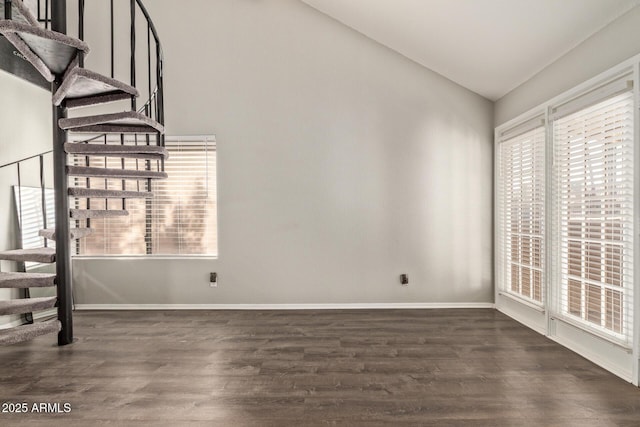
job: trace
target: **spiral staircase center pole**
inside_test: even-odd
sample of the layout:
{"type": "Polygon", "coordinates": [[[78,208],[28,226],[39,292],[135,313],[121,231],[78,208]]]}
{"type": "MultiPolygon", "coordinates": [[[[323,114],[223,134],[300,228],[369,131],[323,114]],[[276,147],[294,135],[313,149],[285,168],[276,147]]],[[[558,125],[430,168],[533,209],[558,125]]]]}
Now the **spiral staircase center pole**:
{"type": "MultiPolygon", "coordinates": [[[[53,106],[53,158],[54,176],[56,233],[60,236],[69,236],[68,178],[66,168],[67,157],[64,150],[67,134],[58,124],[60,119],[66,118],[67,113],[64,101],[60,106],[53,106]]],[[[56,241],[56,264],[58,304],[58,319],[61,323],[61,329],[58,335],[58,345],[63,346],[73,342],[72,295],[71,252],[71,243],[69,238],[61,238],[56,241]]],[[[66,0],[53,0],[51,6],[51,29],[62,34],[67,34],[66,9],[66,0]]],[[[56,75],[52,87],[52,94],[55,94],[62,82],[63,75],[56,75]]]]}

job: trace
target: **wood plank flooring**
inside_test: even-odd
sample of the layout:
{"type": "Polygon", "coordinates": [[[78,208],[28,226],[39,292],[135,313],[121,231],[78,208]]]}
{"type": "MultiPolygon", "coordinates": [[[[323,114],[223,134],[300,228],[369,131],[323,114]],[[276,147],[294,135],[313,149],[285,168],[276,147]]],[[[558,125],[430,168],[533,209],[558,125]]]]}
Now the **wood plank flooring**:
{"type": "Polygon", "coordinates": [[[640,426],[640,390],[492,309],[459,310],[219,311],[76,312],[76,344],[57,348],[53,335],[0,349],[0,402],[51,403],[71,403],[71,413],[0,414],[0,426],[83,426],[104,425],[127,426],[307,426],[322,425],[368,426],[640,426]]]}

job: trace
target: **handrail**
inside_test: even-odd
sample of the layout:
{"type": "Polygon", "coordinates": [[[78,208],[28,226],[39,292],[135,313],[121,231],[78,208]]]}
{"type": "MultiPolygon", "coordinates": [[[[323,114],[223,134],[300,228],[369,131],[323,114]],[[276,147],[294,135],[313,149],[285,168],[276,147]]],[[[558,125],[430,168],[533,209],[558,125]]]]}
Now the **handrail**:
{"type": "Polygon", "coordinates": [[[48,154],[52,153],[53,151],[54,150],[50,150],[31,156],[18,160],[2,165],[0,165],[0,169],[5,167],[10,166],[29,160],[48,154]]]}
{"type": "MultiPolygon", "coordinates": [[[[136,88],[136,65],[144,62],[137,62],[136,34],[142,34],[145,26],[147,31],[146,42],[147,63],[148,97],[144,102],[141,107],[137,107],[135,97],[131,98],[132,110],[142,113],[164,125],[164,95],[163,91],[164,65],[164,52],[157,29],[148,10],[142,0],[128,0],[130,6],[130,19],[131,41],[129,55],[131,75],[129,83],[136,88]],[[138,33],[136,29],[135,16],[138,11],[143,15],[145,21],[138,33]],[[155,70],[152,71],[152,54],[155,58],[155,70]],[[154,45],[150,44],[153,39],[154,45]]],[[[106,24],[108,28],[108,40],[110,40],[110,76],[114,77],[115,64],[114,27],[114,4],[118,1],[125,5],[127,0],[110,0],[110,12],[106,24]]],[[[91,10],[91,4],[83,0],[77,0],[78,8],[78,37],[84,41],[85,35],[89,30],[96,32],[96,28],[85,26],[85,14],[91,10]]],[[[49,27],[51,22],[51,15],[50,11],[53,1],[47,0],[37,0],[37,19],[44,24],[45,28],[49,27]]],[[[164,145],[164,138],[159,135],[158,140],[159,145],[164,145]]],[[[79,65],[84,67],[84,57],[80,56],[79,65]]]]}
{"type": "MultiPolygon", "coordinates": [[[[137,106],[135,97],[131,97],[131,109],[143,114],[164,125],[164,99],[163,92],[164,56],[163,49],[157,29],[147,9],[142,0],[110,0],[109,15],[107,22],[107,34],[110,41],[110,63],[111,77],[114,77],[115,64],[116,60],[120,61],[125,59],[125,55],[117,55],[114,39],[114,5],[117,1],[120,6],[129,5],[130,33],[129,57],[130,80],[129,84],[140,89],[146,89],[147,99],[143,102],[141,107],[137,106]],[[139,12],[144,19],[142,26],[136,27],[136,16],[139,12]],[[138,65],[144,65],[145,76],[136,69],[138,65]],[[146,31],[146,37],[142,36],[146,31]],[[146,58],[142,57],[146,54],[146,58]]],[[[85,26],[85,14],[91,12],[91,5],[82,0],[78,0],[78,35],[81,40],[89,28],[85,26]]],[[[157,145],[164,145],[164,139],[161,135],[157,135],[157,145]]],[[[95,32],[96,27],[90,29],[95,32]]]]}
{"type": "Polygon", "coordinates": [[[162,48],[158,34],[155,25],[142,1],[140,0],[135,0],[146,19],[148,23],[155,40],[160,47],[159,54],[160,59],[163,59],[163,53],[162,48]]]}

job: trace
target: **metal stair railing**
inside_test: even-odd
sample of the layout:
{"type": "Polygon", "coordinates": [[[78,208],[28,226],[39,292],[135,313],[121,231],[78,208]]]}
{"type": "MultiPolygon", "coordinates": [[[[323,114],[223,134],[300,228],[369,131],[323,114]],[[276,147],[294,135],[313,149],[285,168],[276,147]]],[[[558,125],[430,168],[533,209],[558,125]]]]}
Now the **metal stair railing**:
{"type": "MultiPolygon", "coordinates": [[[[131,86],[140,89],[140,84],[138,64],[146,64],[146,80],[147,99],[138,109],[136,97],[131,96],[131,110],[141,113],[164,126],[164,117],[163,50],[156,28],[146,8],[141,0],[110,0],[110,16],[105,25],[106,29],[91,25],[91,31],[106,31],[110,41],[110,71],[113,78],[117,67],[117,60],[115,40],[115,3],[124,4],[128,1],[130,32],[130,40],[128,53],[124,55],[128,62],[130,72],[129,79],[131,86]],[[138,49],[139,29],[137,21],[139,14],[144,19],[142,30],[146,30],[146,49],[138,49]]],[[[53,161],[56,221],[55,227],[57,236],[69,236],[70,231],[68,194],[67,155],[63,147],[69,134],[58,126],[59,120],[67,117],[67,109],[64,102],[59,106],[53,106],[53,161]]],[[[60,238],[56,245],[56,264],[58,303],[58,319],[63,327],[58,335],[58,345],[65,345],[73,342],[71,283],[71,242],[66,238],[60,238]]],[[[67,0],[37,0],[37,18],[45,28],[63,34],[67,34],[67,0]]],[[[93,10],[84,0],[78,0],[78,38],[84,40],[88,28],[85,23],[88,14],[93,10]]],[[[65,75],[58,74],[51,86],[52,94],[56,93],[65,75]]],[[[138,141],[138,136],[134,136],[134,145],[142,144],[151,145],[151,137],[147,133],[142,141],[138,141]]],[[[5,8],[5,19],[11,19],[11,0],[4,0],[5,8]]],[[[165,146],[164,135],[159,131],[155,136],[155,145],[165,146]]],[[[84,66],[84,56],[80,52],[77,65],[84,66]]],[[[145,170],[151,170],[151,160],[145,160],[145,170]]],[[[164,171],[164,159],[158,161],[158,168],[164,171]]],[[[151,182],[149,178],[147,188],[151,189],[151,182]]],[[[123,198],[123,209],[127,206],[123,198]]],[[[147,234],[151,233],[149,224],[147,234]]],[[[125,143],[124,136],[121,143],[125,143]]]]}
{"type": "MultiPolygon", "coordinates": [[[[109,75],[114,79],[116,70],[120,66],[119,60],[126,60],[130,71],[129,78],[130,85],[139,89],[138,81],[141,74],[138,69],[141,62],[146,66],[143,75],[146,79],[147,100],[138,108],[135,96],[131,100],[132,110],[140,112],[164,125],[164,84],[163,80],[164,64],[163,48],[155,25],[142,0],[109,0],[109,18],[106,27],[96,28],[92,20],[91,32],[109,40],[109,75]],[[122,5],[129,4],[129,11],[128,15],[130,30],[130,37],[129,50],[117,56],[115,38],[116,4],[122,5]],[[142,34],[137,23],[138,15],[144,19],[142,34]],[[138,37],[143,34],[143,50],[138,49],[138,37]]],[[[46,28],[53,27],[53,7],[60,7],[61,2],[66,4],[66,0],[37,0],[37,18],[46,28]]],[[[78,0],[78,24],[77,35],[80,40],[85,40],[86,27],[85,22],[93,9],[84,0],[78,0]]],[[[158,133],[159,145],[164,145],[164,137],[158,133]]],[[[84,66],[84,58],[80,58],[80,66],[84,66]]]]}

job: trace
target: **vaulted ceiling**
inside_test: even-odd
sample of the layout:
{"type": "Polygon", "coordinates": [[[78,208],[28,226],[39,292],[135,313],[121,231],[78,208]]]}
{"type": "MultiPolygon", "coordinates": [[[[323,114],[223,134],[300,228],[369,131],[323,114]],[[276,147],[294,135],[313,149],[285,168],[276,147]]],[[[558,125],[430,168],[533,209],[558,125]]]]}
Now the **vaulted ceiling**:
{"type": "Polygon", "coordinates": [[[634,7],[640,5],[640,0],[301,0],[309,5],[389,48],[491,100],[498,99],[527,80],[598,31],[634,7]]]}

